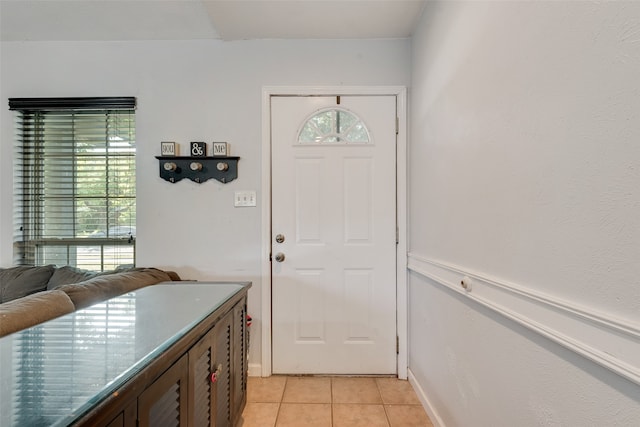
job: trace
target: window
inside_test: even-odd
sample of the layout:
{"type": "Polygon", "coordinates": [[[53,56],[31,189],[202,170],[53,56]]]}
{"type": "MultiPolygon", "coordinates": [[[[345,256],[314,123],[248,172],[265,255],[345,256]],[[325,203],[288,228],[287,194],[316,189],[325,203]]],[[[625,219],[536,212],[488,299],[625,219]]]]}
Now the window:
{"type": "Polygon", "coordinates": [[[365,144],[370,142],[369,133],[365,125],[356,115],[349,111],[342,109],[331,108],[316,113],[306,120],[299,133],[298,138],[298,142],[302,144],[316,144],[320,143],[329,144],[365,144]]]}
{"type": "Polygon", "coordinates": [[[10,109],[17,111],[17,136],[14,166],[14,256],[16,265],[69,265],[86,269],[101,271],[135,263],[136,186],[135,177],[135,98],[14,98],[9,100],[10,109]]]}

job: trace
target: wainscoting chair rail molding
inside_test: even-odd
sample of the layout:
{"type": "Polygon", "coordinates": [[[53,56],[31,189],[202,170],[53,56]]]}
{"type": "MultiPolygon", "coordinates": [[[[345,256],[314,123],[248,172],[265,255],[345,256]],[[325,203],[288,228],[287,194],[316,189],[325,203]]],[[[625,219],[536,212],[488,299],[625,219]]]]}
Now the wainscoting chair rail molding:
{"type": "Polygon", "coordinates": [[[408,258],[408,269],[458,293],[466,295],[470,299],[539,334],[640,385],[640,324],[570,302],[554,296],[532,290],[522,286],[485,277],[473,272],[465,271],[459,267],[432,260],[410,252],[408,258]]]}

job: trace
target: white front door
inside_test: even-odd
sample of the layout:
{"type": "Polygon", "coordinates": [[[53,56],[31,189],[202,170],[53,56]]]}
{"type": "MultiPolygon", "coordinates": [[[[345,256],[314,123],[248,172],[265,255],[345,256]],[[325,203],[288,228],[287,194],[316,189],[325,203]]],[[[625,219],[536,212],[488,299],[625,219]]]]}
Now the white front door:
{"type": "Polygon", "coordinates": [[[278,374],[396,374],[396,96],[275,96],[271,98],[272,164],[272,372],[278,374]]]}

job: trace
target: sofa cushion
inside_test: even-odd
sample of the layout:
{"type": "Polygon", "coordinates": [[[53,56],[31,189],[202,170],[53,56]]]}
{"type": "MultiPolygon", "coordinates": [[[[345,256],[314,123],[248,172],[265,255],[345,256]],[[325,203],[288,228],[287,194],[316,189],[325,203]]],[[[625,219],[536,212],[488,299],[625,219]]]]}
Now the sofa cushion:
{"type": "Polygon", "coordinates": [[[77,309],[85,308],[94,304],[119,295],[150,285],[165,281],[170,281],[171,277],[164,271],[153,268],[137,268],[123,272],[97,276],[80,283],[62,285],[55,289],[66,292],[77,309]]]}
{"type": "Polygon", "coordinates": [[[0,269],[0,303],[4,303],[19,298],[38,292],[43,291],[47,289],[47,284],[53,273],[55,268],[52,264],[45,266],[20,266],[3,269],[0,269]]]}
{"type": "Polygon", "coordinates": [[[47,289],[50,290],[54,289],[62,285],[81,282],[96,276],[100,274],[100,273],[93,271],[85,270],[70,266],[63,266],[56,269],[47,283],[47,289]]]}
{"type": "Polygon", "coordinates": [[[73,312],[75,308],[73,303],[66,293],[58,290],[54,290],[35,293],[0,305],[0,337],[35,325],[60,316],[66,314],[73,312]]]}

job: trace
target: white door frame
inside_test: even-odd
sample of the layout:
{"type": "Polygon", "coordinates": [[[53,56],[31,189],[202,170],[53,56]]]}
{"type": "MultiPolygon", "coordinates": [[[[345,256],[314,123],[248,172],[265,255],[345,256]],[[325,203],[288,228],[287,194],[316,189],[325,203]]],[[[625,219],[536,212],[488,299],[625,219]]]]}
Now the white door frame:
{"type": "Polygon", "coordinates": [[[407,379],[408,371],[408,348],[407,343],[408,333],[407,329],[408,319],[407,278],[407,188],[407,91],[405,86],[324,86],[320,87],[300,86],[267,86],[262,89],[262,213],[262,252],[261,333],[261,376],[268,377],[272,372],[272,337],[271,264],[270,260],[271,242],[271,96],[308,96],[389,95],[397,97],[398,131],[396,153],[397,162],[396,173],[397,220],[398,232],[396,284],[397,288],[397,330],[399,346],[398,350],[397,367],[398,378],[407,379]]]}

